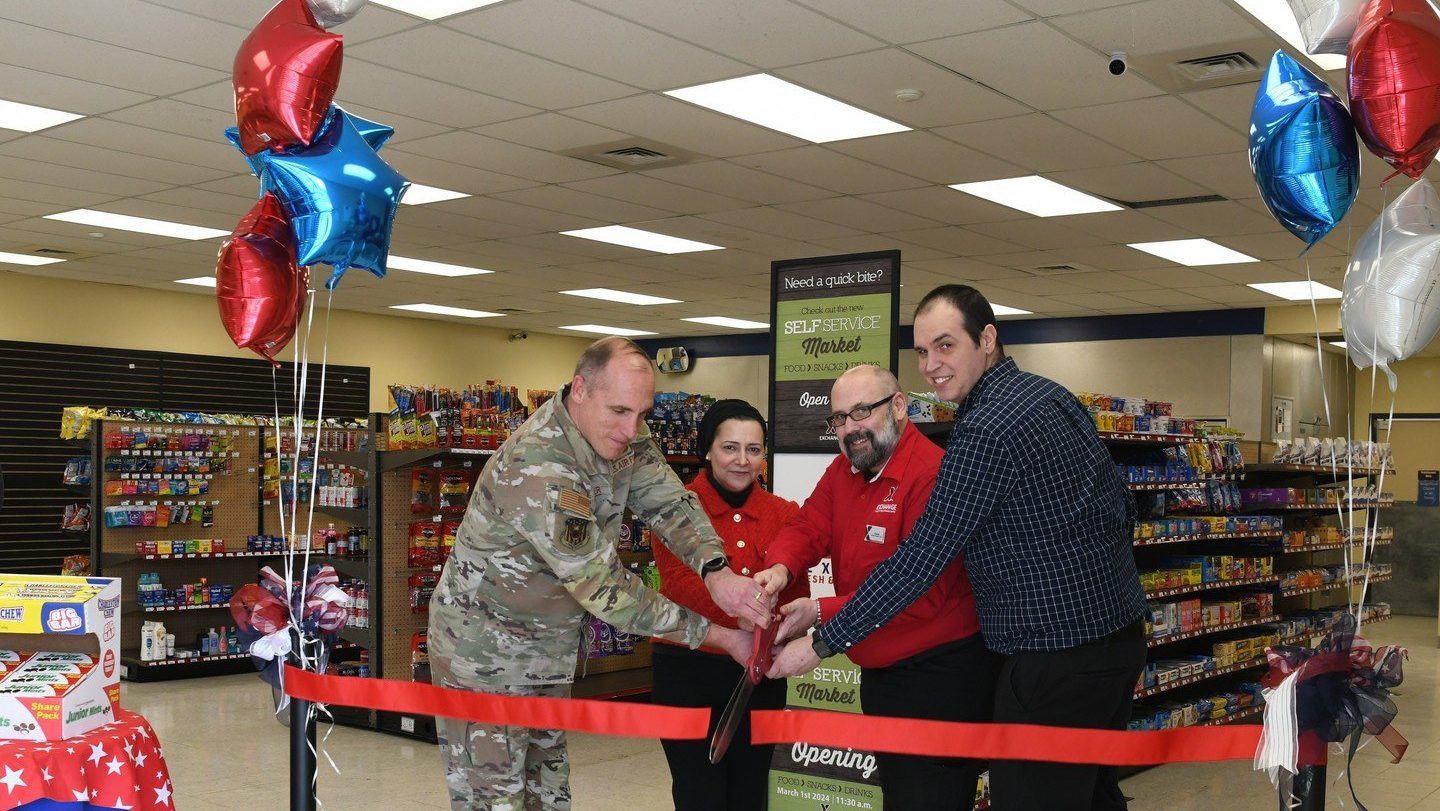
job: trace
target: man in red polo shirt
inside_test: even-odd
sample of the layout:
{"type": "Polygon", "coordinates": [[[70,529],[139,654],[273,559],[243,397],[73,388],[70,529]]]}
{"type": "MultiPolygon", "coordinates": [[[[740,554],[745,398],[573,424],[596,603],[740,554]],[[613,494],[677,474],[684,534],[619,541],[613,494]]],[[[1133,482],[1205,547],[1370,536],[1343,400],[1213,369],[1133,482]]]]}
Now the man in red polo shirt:
{"type": "MultiPolygon", "coordinates": [[[[831,558],[836,597],[796,599],[780,608],[786,618],[778,634],[782,642],[835,615],[878,563],[889,557],[921,516],[935,481],[943,451],[908,422],[906,398],[891,372],[868,364],[848,370],[832,384],[830,424],[843,452],[832,462],[801,509],[769,546],[765,569],[755,577],[772,594],[778,593],[795,577],[805,577],[808,570],[826,556],[831,558]]],[[[864,712],[871,715],[979,722],[991,720],[998,660],[987,650],[980,635],[975,605],[962,560],[956,559],[918,601],[845,653],[861,668],[861,701],[864,712]]],[[[885,807],[897,811],[971,810],[979,776],[986,766],[982,761],[878,754],[885,807]]]]}

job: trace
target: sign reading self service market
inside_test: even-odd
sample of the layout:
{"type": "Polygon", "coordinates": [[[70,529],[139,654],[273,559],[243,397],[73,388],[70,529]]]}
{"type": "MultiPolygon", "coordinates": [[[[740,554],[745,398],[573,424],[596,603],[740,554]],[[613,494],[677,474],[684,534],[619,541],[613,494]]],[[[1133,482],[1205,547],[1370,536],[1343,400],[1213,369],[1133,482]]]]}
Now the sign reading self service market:
{"type": "Polygon", "coordinates": [[[896,364],[900,255],[898,250],[872,253],[772,262],[772,397],[771,418],[773,451],[784,453],[837,453],[835,434],[825,426],[824,419],[835,410],[828,401],[832,382],[844,371],[856,365],[875,364],[893,371],[896,364]]]}
{"type": "MultiPolygon", "coordinates": [[[[768,811],[813,811],[851,809],[862,811],[883,811],[883,796],[879,785],[880,775],[876,756],[871,752],[798,742],[776,745],[771,764],[768,811]]],[[[811,673],[789,679],[787,706],[792,709],[813,709],[857,713],[861,711],[859,698],[861,670],[842,656],[829,659],[811,673]]]]}

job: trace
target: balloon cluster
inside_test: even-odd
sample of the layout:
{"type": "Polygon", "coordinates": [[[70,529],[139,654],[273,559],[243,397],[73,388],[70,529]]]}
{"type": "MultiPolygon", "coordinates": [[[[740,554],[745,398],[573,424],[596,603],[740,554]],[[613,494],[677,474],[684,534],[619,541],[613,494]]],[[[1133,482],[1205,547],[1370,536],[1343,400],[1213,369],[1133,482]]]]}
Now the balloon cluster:
{"type": "Polygon", "coordinates": [[[1341,320],[1350,357],[1361,368],[1376,366],[1391,374],[1388,366],[1426,347],[1440,331],[1440,231],[1432,225],[1438,212],[1436,192],[1421,176],[1440,150],[1440,17],[1427,0],[1287,0],[1296,18],[1308,53],[1346,55],[1348,109],[1325,82],[1281,50],[1276,52],[1261,83],[1251,114],[1249,145],[1250,164],[1263,200],[1275,219],[1310,248],[1339,224],[1354,202],[1359,186],[1359,155],[1355,136],[1395,170],[1382,184],[1402,173],[1418,181],[1384,210],[1357,245],[1345,273],[1341,320]]]}
{"type": "Polygon", "coordinates": [[[391,231],[399,202],[409,183],[377,154],[394,129],[347,113],[333,103],[341,71],[343,37],[324,29],[354,17],[365,0],[279,0],[242,43],[234,59],[233,79],[237,125],[224,133],[244,157],[261,184],[261,198],[222,245],[217,259],[216,288],[222,323],[237,347],[249,348],[271,361],[294,335],[309,289],[308,265],[323,263],[333,266],[326,288],[334,288],[349,268],[358,267],[384,278],[391,231]]]}

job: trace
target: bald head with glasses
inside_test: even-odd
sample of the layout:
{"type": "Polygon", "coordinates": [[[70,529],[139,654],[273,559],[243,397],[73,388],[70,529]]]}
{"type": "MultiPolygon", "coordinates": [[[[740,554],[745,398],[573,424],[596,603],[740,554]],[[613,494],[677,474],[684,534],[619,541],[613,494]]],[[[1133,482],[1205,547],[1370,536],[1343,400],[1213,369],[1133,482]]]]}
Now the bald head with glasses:
{"type": "Polygon", "coordinates": [[[908,400],[891,372],[878,366],[867,364],[851,368],[838,377],[832,387],[830,402],[833,411],[826,418],[827,425],[835,432],[842,451],[853,467],[871,477],[883,467],[895,450],[907,421],[908,400]]]}

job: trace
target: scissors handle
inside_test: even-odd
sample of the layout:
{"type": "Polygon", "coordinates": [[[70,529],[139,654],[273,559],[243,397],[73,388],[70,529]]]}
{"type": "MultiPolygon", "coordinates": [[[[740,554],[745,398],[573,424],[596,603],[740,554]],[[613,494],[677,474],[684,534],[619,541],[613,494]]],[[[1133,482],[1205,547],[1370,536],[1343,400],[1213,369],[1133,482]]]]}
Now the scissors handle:
{"type": "Polygon", "coordinates": [[[746,675],[753,684],[757,684],[764,678],[772,663],[772,652],[781,622],[781,618],[773,615],[767,628],[755,627],[752,653],[747,663],[746,675]]]}

